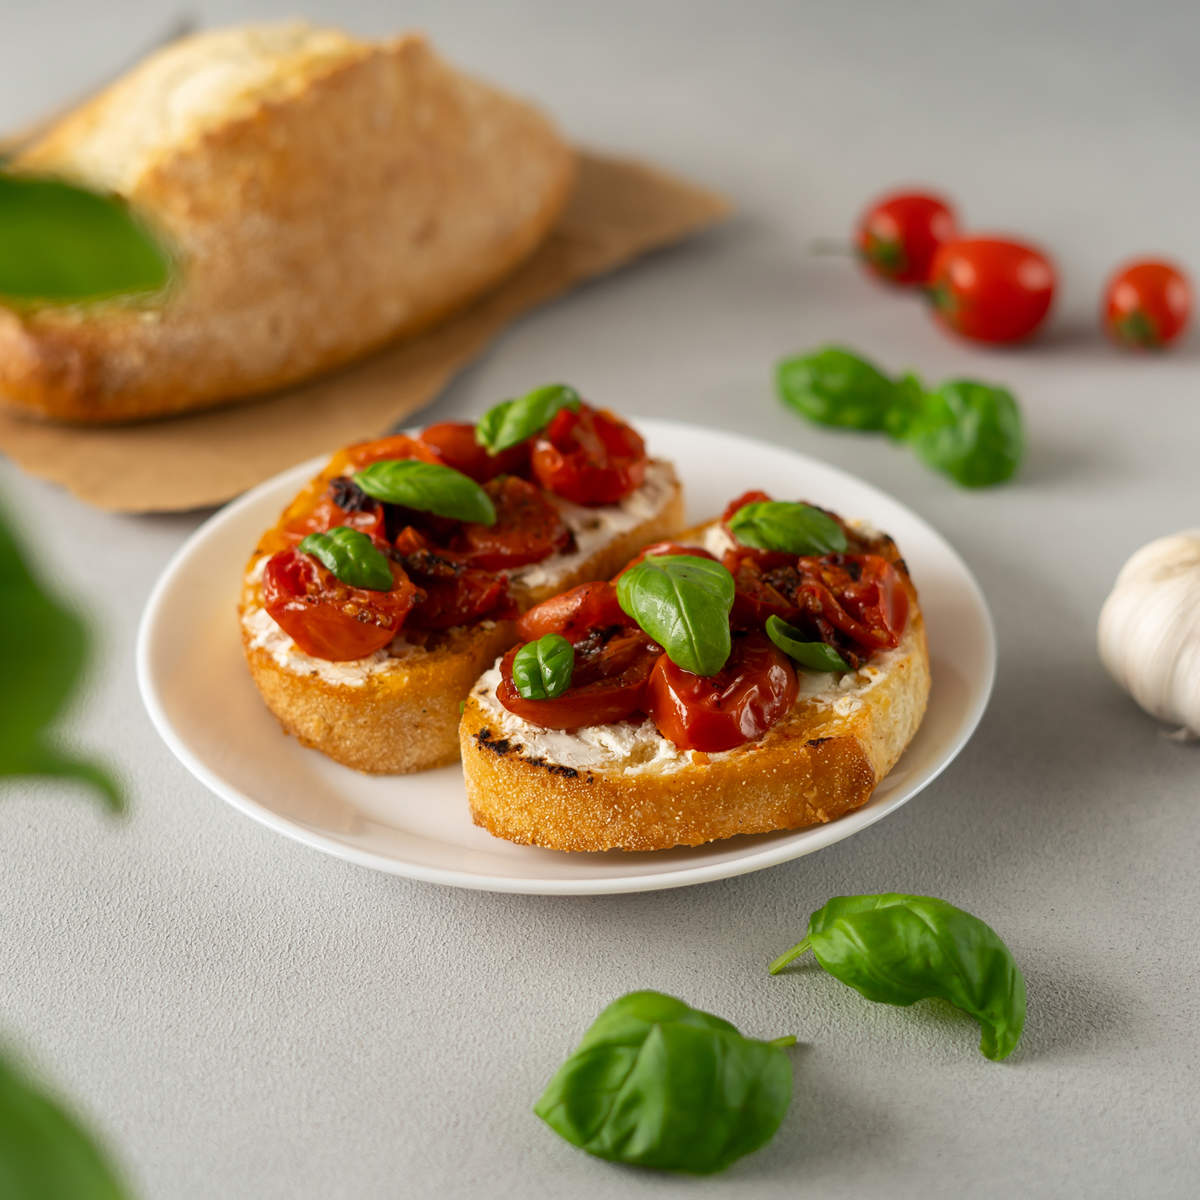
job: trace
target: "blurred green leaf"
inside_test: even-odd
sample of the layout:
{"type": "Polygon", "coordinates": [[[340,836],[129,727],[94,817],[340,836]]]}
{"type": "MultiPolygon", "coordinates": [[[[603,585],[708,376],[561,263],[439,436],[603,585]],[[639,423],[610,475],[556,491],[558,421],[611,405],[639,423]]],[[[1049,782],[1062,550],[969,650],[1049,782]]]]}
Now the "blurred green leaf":
{"type": "Polygon", "coordinates": [[[9,1200],[124,1200],[128,1196],[102,1152],[76,1122],[55,1100],[6,1060],[0,1056],[0,1195],[9,1200]]]}
{"type": "Polygon", "coordinates": [[[101,766],[78,759],[58,748],[48,730],[64,709],[83,672],[87,654],[87,634],[78,616],[41,588],[28,567],[24,553],[0,513],[0,660],[5,666],[0,689],[0,779],[6,776],[44,776],[75,779],[93,787],[112,810],[119,811],[124,804],[116,784],[101,766]]]}
{"type": "Polygon", "coordinates": [[[0,173],[0,295],[9,300],[32,302],[72,302],[99,299],[120,294],[157,292],[167,284],[171,271],[171,259],[165,248],[120,197],[95,192],[57,179],[0,173]]]}

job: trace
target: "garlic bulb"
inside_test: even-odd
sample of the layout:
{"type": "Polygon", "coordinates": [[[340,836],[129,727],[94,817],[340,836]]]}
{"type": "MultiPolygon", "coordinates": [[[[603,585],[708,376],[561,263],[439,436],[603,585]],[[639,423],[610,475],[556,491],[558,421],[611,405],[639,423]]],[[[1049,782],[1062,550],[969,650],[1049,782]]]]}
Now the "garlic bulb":
{"type": "Polygon", "coordinates": [[[1100,614],[1098,634],[1100,656],[1111,676],[1128,691],[1142,708],[1161,720],[1181,726],[1178,737],[1200,737],[1200,528],[1154,540],[1139,550],[1125,563],[1100,614]]]}

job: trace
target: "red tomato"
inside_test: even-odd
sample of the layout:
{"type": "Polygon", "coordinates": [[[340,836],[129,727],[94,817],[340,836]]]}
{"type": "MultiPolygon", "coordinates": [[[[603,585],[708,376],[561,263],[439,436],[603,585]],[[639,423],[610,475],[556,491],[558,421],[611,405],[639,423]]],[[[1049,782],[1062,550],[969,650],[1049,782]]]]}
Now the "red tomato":
{"type": "Polygon", "coordinates": [[[1161,348],[1176,340],[1188,325],[1191,307],[1191,290],[1186,274],[1170,263],[1159,260],[1145,260],[1128,263],[1110,279],[1105,292],[1103,322],[1108,333],[1118,344],[1138,348],[1161,348]]]}
{"type": "Polygon", "coordinates": [[[592,629],[634,624],[619,606],[615,587],[610,582],[594,582],[583,584],[551,598],[528,610],[518,621],[518,635],[525,641],[535,640],[549,633],[558,633],[573,642],[581,640],[592,629]]]}
{"type": "Polygon", "coordinates": [[[644,478],[647,460],[643,438],[628,425],[607,411],[594,409],[584,403],[578,410],[561,409],[534,443],[532,455],[533,472],[543,487],[577,504],[596,505],[616,503],[637,489],[644,478]]]}
{"type": "Polygon", "coordinates": [[[417,439],[405,434],[396,434],[346,447],[335,455],[327,471],[333,468],[334,474],[351,474],[377,461],[416,458],[433,463],[440,462],[436,452],[417,439]]]}
{"type": "Polygon", "coordinates": [[[801,609],[794,595],[800,581],[795,556],[769,554],[771,558],[779,557],[786,561],[782,564],[765,564],[760,560],[769,553],[740,547],[725,554],[723,563],[734,577],[735,597],[730,619],[736,629],[761,629],[769,615],[776,615],[786,621],[793,621],[801,609]]]}
{"type": "Polygon", "coordinates": [[[305,654],[340,662],[364,657],[392,642],[420,594],[399,566],[392,565],[394,585],[389,592],[360,589],[344,584],[312,557],[291,548],[273,555],[267,562],[262,581],[263,607],[305,654]]]}
{"type": "Polygon", "coordinates": [[[647,708],[659,731],[679,748],[711,752],[727,750],[757,738],[791,710],[798,692],[798,680],[789,659],[760,633],[735,639],[729,660],[718,674],[705,678],[682,669],[663,654],[653,669],[647,691],[647,708]]]}
{"type": "Polygon", "coordinates": [[[280,532],[284,540],[290,543],[297,543],[310,533],[327,531],[338,526],[348,526],[376,538],[385,538],[385,526],[383,509],[379,503],[372,501],[370,507],[357,511],[350,511],[340,508],[330,495],[325,494],[312,510],[290,522],[280,532]]]}
{"type": "Polygon", "coordinates": [[[477,621],[487,616],[498,618],[514,615],[508,593],[507,581],[504,576],[471,567],[463,555],[434,547],[423,533],[411,526],[406,526],[396,537],[394,545],[404,570],[425,596],[416,603],[406,622],[409,627],[421,629],[444,629],[477,621]]]}
{"type": "Polygon", "coordinates": [[[497,689],[497,698],[503,706],[528,721],[548,728],[571,730],[591,725],[608,724],[624,720],[641,709],[648,681],[658,659],[665,657],[659,647],[638,628],[596,630],[575,645],[575,664],[571,686],[560,696],[551,700],[529,700],[521,697],[512,678],[512,663],[519,646],[510,650],[501,662],[501,681],[497,689]]]}
{"type": "Polygon", "coordinates": [[[510,474],[493,480],[484,485],[495,507],[497,520],[493,525],[463,523],[454,539],[453,549],[462,551],[473,566],[489,570],[502,570],[540,561],[569,545],[571,535],[558,510],[534,484],[510,474]]]}
{"type": "Polygon", "coordinates": [[[467,475],[478,482],[483,483],[501,474],[522,474],[527,471],[529,460],[529,443],[522,443],[494,455],[476,441],[474,424],[462,422],[441,422],[429,426],[421,432],[419,440],[433,451],[440,462],[467,475]]]}
{"type": "Polygon", "coordinates": [[[868,656],[874,651],[893,648],[898,644],[908,617],[908,595],[898,571],[885,559],[876,555],[846,555],[798,558],[798,568],[802,579],[795,596],[809,617],[816,618],[823,633],[825,622],[868,656]]]}
{"type": "Polygon", "coordinates": [[[618,579],[628,571],[648,557],[665,556],[671,555],[697,557],[708,559],[715,561],[715,556],[702,546],[688,545],[671,541],[662,541],[648,545],[644,548],[632,559],[622,569],[615,578],[618,579]]]}
{"type": "Polygon", "coordinates": [[[1055,287],[1055,273],[1051,261],[1032,245],[990,237],[960,238],[946,243],[937,251],[931,268],[928,291],[938,320],[947,328],[971,340],[992,343],[1009,343],[1028,338],[1040,326],[1050,307],[1055,287]]]}
{"type": "Polygon", "coordinates": [[[920,192],[896,192],[883,197],[862,215],[855,231],[855,244],[861,259],[872,274],[894,283],[913,284],[927,281],[933,259],[940,246],[957,235],[955,214],[947,202],[938,196],[920,192]]]}

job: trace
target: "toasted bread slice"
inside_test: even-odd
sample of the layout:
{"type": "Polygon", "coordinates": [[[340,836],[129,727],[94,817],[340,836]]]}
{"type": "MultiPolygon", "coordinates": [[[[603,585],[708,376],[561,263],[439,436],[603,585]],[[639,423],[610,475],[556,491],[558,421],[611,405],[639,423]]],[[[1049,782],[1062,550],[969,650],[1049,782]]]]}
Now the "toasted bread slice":
{"type": "MultiPolygon", "coordinates": [[[[452,763],[458,756],[458,727],[462,702],[480,675],[516,638],[515,621],[487,621],[442,632],[404,636],[369,658],[347,662],[327,662],[302,653],[262,607],[260,572],[270,554],[280,547],[274,530],[265,536],[248,567],[239,608],[242,641],[250,671],[266,703],[288,734],[343,764],[370,773],[409,773],[452,763]]],[[[645,544],[674,535],[683,524],[683,491],[671,465],[652,459],[644,485],[621,505],[587,510],[559,501],[559,506],[576,539],[577,549],[511,573],[512,594],[521,611],[577,584],[613,574],[645,544]]],[[[324,473],[304,491],[282,520],[327,480],[324,473]]]]}
{"type": "Polygon", "coordinates": [[[179,283],[163,298],[24,310],[0,308],[0,397],[11,406],[66,422],[115,422],[185,411],[283,386],[355,358],[386,341],[418,332],[466,304],[506,275],[538,246],[564,207],[574,174],[574,155],[542,113],[506,93],[463,75],[440,60],[419,35],[372,45],[339,32],[290,23],[201,32],[165,47],[62,121],[8,165],[19,171],[56,174],[124,196],[165,233],[179,257],[179,283]]]}
{"type": "MultiPolygon", "coordinates": [[[[676,749],[649,721],[592,727],[569,734],[537,727],[503,708],[494,696],[499,672],[494,666],[473,688],[460,724],[461,755],[473,821],[508,841],[567,851],[654,850],[696,845],[737,835],[799,828],[831,821],[863,805],[912,739],[924,715],[931,683],[924,621],[907,570],[903,570],[910,601],[909,623],[897,648],[874,657],[859,671],[839,676],[800,671],[801,691],[793,710],[758,740],[715,755],[676,749]]],[[[882,539],[880,550],[903,568],[891,539],[882,539]]]]}

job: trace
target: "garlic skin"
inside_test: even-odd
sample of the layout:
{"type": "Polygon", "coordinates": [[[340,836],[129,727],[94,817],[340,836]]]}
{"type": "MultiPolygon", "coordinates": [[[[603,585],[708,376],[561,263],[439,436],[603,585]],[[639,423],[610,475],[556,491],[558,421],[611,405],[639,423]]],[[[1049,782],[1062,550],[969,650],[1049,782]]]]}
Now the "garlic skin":
{"type": "Polygon", "coordinates": [[[1200,528],[1157,539],[1141,548],[1124,565],[1100,613],[1098,633],[1099,655],[1113,679],[1127,690],[1142,708],[1162,721],[1181,726],[1178,737],[1200,737],[1200,528]]]}

